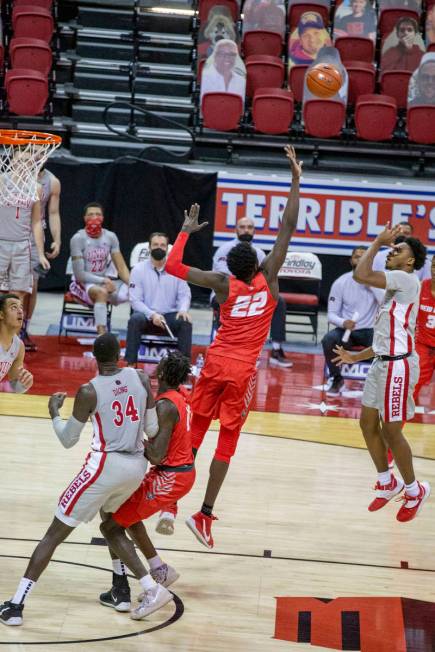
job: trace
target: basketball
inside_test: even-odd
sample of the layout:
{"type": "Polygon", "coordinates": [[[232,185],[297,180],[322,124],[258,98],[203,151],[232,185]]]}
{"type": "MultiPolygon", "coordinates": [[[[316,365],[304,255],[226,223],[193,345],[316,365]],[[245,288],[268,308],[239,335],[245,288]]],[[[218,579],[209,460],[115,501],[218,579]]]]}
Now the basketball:
{"type": "Polygon", "coordinates": [[[307,87],[312,94],[320,98],[330,98],[337,94],[343,83],[342,77],[339,70],[331,64],[325,63],[319,63],[308,70],[306,78],[307,87]]]}

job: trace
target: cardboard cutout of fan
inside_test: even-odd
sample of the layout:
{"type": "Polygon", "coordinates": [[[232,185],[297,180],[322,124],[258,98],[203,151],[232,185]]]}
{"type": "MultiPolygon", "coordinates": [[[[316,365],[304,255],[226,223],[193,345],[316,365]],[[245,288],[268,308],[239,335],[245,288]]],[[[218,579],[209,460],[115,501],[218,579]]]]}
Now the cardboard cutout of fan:
{"type": "Polygon", "coordinates": [[[343,83],[343,80],[340,72],[337,67],[329,63],[319,63],[309,68],[306,75],[306,82],[308,90],[315,96],[321,99],[327,99],[336,95],[339,91],[343,83]]]}

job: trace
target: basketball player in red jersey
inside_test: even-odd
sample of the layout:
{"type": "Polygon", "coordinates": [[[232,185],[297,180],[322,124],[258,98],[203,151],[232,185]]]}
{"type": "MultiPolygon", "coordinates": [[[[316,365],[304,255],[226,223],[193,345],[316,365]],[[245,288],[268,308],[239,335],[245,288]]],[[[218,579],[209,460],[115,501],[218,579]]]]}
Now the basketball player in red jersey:
{"type": "MultiPolygon", "coordinates": [[[[195,480],[195,474],[190,425],[190,408],[181,384],[185,382],[190,372],[190,364],[188,358],[175,350],[161,360],[157,368],[158,387],[157,409],[159,428],[157,435],[148,441],[145,452],[146,456],[153,465],[146,475],[141,485],[123,505],[113,515],[105,515],[101,528],[110,548],[114,571],[112,589],[100,595],[100,602],[119,611],[130,611],[130,590],[125,567],[121,560],[132,570],[136,568],[142,577],[144,569],[131,541],[127,538],[125,527],[150,564],[150,574],[153,580],[164,587],[171,585],[179,576],[175,569],[163,562],[149,538],[142,521],[173,504],[189,492],[195,480]]],[[[150,613],[146,603],[135,609],[135,618],[139,618],[150,613]]]]}
{"type": "Polygon", "coordinates": [[[421,284],[421,288],[419,309],[417,317],[416,342],[416,350],[419,356],[420,372],[419,379],[414,392],[414,400],[417,401],[421,387],[430,383],[435,367],[435,255],[431,263],[431,278],[424,280],[421,284]]]}
{"type": "Polygon", "coordinates": [[[190,234],[203,229],[208,223],[198,224],[199,206],[193,205],[188,216],[185,212],[185,221],[167,260],[166,271],[193,284],[213,289],[221,309],[221,325],[214,341],[208,349],[205,365],[195,387],[192,399],[192,441],[194,452],[199,448],[208,429],[213,416],[218,415],[220,419],[220,427],[218,443],[210,468],[210,475],[202,509],[185,522],[202,544],[211,549],[214,544],[211,532],[212,521],[217,519],[211,512],[227,472],[231,458],[235,452],[241,428],[247,416],[255,385],[257,361],[269,332],[271,320],[278,298],[278,273],[285,260],[290,239],[296,227],[299,208],[299,181],[303,164],[297,161],[293,147],[287,145],[285,149],[292,173],[292,181],[290,195],[283,214],[281,227],[272,250],[259,266],[255,250],[246,242],[239,243],[228,253],[227,262],[231,275],[197,269],[182,264],[183,251],[190,234]]]}

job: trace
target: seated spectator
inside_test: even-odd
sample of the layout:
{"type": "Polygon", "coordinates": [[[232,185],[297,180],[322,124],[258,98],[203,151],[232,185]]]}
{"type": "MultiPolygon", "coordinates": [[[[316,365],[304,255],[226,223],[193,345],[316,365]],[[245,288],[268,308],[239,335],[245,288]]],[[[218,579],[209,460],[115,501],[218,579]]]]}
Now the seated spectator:
{"type": "MultiPolygon", "coordinates": [[[[345,67],[343,66],[339,52],[335,47],[329,46],[324,46],[318,53],[317,57],[315,60],[307,70],[308,71],[311,67],[321,63],[328,63],[335,66],[340,72],[343,81],[342,85],[337,94],[328,99],[339,101],[347,105],[348,89],[348,74],[345,67]]],[[[305,81],[304,83],[303,103],[312,99],[320,99],[310,92],[305,81]]]]}
{"type": "Polygon", "coordinates": [[[435,51],[424,54],[421,60],[420,65],[411,77],[408,89],[408,107],[422,105],[435,105],[435,51]]]}
{"type": "Polygon", "coordinates": [[[191,355],[192,333],[192,321],[189,312],[191,297],[190,288],[186,281],[181,280],[169,274],[165,270],[169,239],[165,233],[151,233],[149,240],[150,250],[150,258],[135,265],[131,271],[130,280],[130,301],[133,311],[128,323],[126,352],[125,359],[129,365],[136,365],[141,336],[150,333],[162,335],[168,335],[165,326],[165,322],[177,338],[179,350],[190,359],[191,355]]]}
{"type": "Polygon", "coordinates": [[[322,17],[318,12],[304,12],[301,16],[296,30],[290,35],[289,44],[289,66],[300,64],[310,64],[315,60],[320,49],[326,45],[331,45],[331,40],[329,34],[324,25],[322,17]]]}
{"type": "Polygon", "coordinates": [[[99,335],[107,332],[107,302],[116,305],[128,301],[128,294],[129,272],[120,250],[119,241],[115,233],[103,228],[104,215],[102,205],[96,202],[92,202],[85,206],[84,213],[85,228],[81,229],[71,238],[70,245],[73,273],[70,291],[78,300],[94,307],[95,326],[99,335]],[[120,279],[114,278],[116,271],[120,279]]]}
{"type": "Polygon", "coordinates": [[[334,26],[334,38],[341,36],[364,37],[371,38],[374,42],[376,39],[376,15],[368,0],[351,0],[351,5],[352,13],[347,14],[335,21],[334,26]]]}
{"type": "Polygon", "coordinates": [[[246,87],[246,69],[242,60],[239,55],[237,44],[233,41],[227,39],[223,39],[218,41],[211,56],[207,60],[202,71],[201,84],[201,101],[204,94],[210,92],[224,92],[233,93],[241,96],[244,102],[246,87]]]}
{"type": "Polygon", "coordinates": [[[418,24],[413,18],[407,17],[402,17],[397,22],[394,31],[387,38],[382,46],[381,65],[382,71],[389,70],[406,70],[412,72],[419,66],[422,57],[425,51],[425,46],[422,38],[418,30],[418,24]]]}
{"type": "Polygon", "coordinates": [[[246,0],[243,7],[243,13],[244,17],[243,24],[243,34],[250,31],[257,30],[264,30],[278,33],[284,37],[285,33],[285,21],[286,23],[284,0],[246,0]]]}
{"type": "MultiPolygon", "coordinates": [[[[275,309],[271,325],[272,352],[269,361],[272,366],[277,366],[287,368],[293,367],[293,363],[286,358],[283,346],[285,339],[286,306],[282,297],[279,297],[277,305],[275,309]]],[[[254,220],[248,217],[243,217],[238,220],[235,231],[237,237],[221,245],[216,251],[213,258],[213,271],[230,274],[227,264],[227,256],[230,250],[239,242],[247,242],[252,243],[255,232],[255,225],[254,220]]],[[[254,245],[252,245],[256,252],[259,265],[263,261],[266,256],[262,250],[254,245]]],[[[219,311],[219,305],[214,299],[213,294],[212,304],[215,311],[219,311]]]]}
{"type": "Polygon", "coordinates": [[[201,26],[198,37],[198,55],[199,60],[207,59],[213,52],[218,41],[225,39],[236,42],[237,38],[236,28],[229,8],[221,5],[215,5],[210,10],[206,22],[201,26]]]}
{"type": "Polygon", "coordinates": [[[367,347],[371,346],[373,337],[373,328],[378,306],[377,298],[370,287],[357,283],[353,278],[353,272],[365,251],[365,247],[356,247],[353,251],[350,260],[352,271],[342,275],[332,285],[328,300],[328,322],[334,325],[334,329],[326,333],[322,340],[322,345],[330,376],[327,394],[331,396],[338,396],[343,388],[344,382],[341,373],[341,369],[331,360],[337,356],[333,350],[337,345],[341,345],[346,330],[350,330],[349,345],[367,347]],[[352,319],[355,313],[359,313],[356,322],[352,319]]]}
{"type": "Polygon", "coordinates": [[[431,44],[435,43],[435,4],[428,8],[426,19],[425,31],[426,37],[426,45],[428,46],[431,44]]]}

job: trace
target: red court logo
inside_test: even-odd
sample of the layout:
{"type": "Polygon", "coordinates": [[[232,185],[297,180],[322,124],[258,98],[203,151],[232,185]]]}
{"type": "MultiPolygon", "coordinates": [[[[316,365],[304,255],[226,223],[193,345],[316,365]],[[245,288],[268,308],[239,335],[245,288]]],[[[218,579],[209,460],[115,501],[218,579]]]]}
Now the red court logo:
{"type": "Polygon", "coordinates": [[[306,643],[335,650],[351,650],[363,652],[433,652],[435,648],[435,604],[423,601],[397,597],[359,597],[337,598],[333,600],[309,597],[277,597],[275,632],[274,638],[292,642],[306,643]]]}

